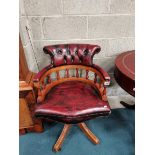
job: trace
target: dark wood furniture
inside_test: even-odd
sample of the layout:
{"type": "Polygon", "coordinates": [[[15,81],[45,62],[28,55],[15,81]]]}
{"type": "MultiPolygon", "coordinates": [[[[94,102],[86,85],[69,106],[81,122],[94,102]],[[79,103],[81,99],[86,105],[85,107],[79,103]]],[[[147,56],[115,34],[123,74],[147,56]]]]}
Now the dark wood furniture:
{"type": "MultiPolygon", "coordinates": [[[[135,52],[134,50],[132,51],[128,51],[121,54],[117,57],[115,61],[115,65],[114,76],[117,82],[124,90],[130,94],[130,95],[135,96],[135,52]]],[[[122,101],[121,100],[121,105],[122,103],[125,107],[130,108],[134,108],[134,106],[131,106],[126,103],[122,101]]]]}
{"type": "Polygon", "coordinates": [[[42,122],[34,117],[34,107],[36,102],[35,95],[33,88],[33,78],[35,74],[29,71],[26,61],[22,44],[20,37],[19,38],[19,130],[20,134],[23,134],[27,132],[28,131],[32,131],[39,132],[43,131],[42,122]]]}
{"type": "Polygon", "coordinates": [[[38,96],[37,101],[38,105],[35,111],[35,117],[39,118],[61,122],[65,124],[62,132],[56,143],[53,148],[54,151],[59,151],[64,140],[69,130],[73,124],[77,124],[90,140],[95,144],[99,144],[99,139],[89,130],[84,121],[89,120],[95,118],[99,116],[108,116],[111,112],[109,104],[107,100],[106,93],[106,87],[110,82],[110,78],[108,74],[101,68],[93,63],[93,57],[95,54],[100,52],[100,47],[96,45],[82,44],[64,44],[60,45],[47,46],[43,48],[44,52],[50,55],[51,59],[51,63],[37,74],[34,79],[34,84],[38,91],[38,96]],[[55,78],[51,75],[56,75],[56,78],[55,78]]]}

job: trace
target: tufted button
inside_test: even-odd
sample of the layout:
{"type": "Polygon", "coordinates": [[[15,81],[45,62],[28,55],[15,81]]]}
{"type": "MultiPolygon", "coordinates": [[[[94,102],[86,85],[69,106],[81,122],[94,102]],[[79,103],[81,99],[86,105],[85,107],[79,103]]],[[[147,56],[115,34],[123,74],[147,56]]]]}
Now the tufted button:
{"type": "Polygon", "coordinates": [[[62,55],[62,50],[60,48],[57,52],[57,54],[62,55]]]}
{"type": "Polygon", "coordinates": [[[70,50],[68,48],[66,51],[67,55],[70,55],[70,50]]]}
{"type": "Polygon", "coordinates": [[[50,54],[51,58],[51,64],[56,67],[57,66],[68,64],[81,64],[81,63],[85,65],[92,65],[93,61],[92,57],[97,53],[100,51],[100,47],[96,45],[84,44],[61,44],[59,45],[55,45],[45,46],[43,49],[45,53],[46,54],[50,54]]]}
{"type": "Polygon", "coordinates": [[[75,54],[76,56],[78,53],[76,49],[75,54]]]}
{"type": "Polygon", "coordinates": [[[75,55],[79,54],[78,53],[78,51],[76,47],[74,50],[75,55]]]}
{"type": "Polygon", "coordinates": [[[53,52],[55,51],[51,52],[53,56],[55,56],[55,52],[53,52]]]}
{"type": "Polygon", "coordinates": [[[84,56],[87,56],[88,55],[88,51],[87,48],[84,52],[84,56]]]}
{"type": "Polygon", "coordinates": [[[71,61],[74,62],[74,57],[75,56],[71,55],[71,61]]]}

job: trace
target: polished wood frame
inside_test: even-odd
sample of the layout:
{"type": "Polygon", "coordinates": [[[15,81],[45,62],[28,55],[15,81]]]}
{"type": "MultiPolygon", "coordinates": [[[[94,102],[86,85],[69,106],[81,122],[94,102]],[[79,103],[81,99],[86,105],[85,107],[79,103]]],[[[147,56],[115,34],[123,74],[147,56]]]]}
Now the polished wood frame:
{"type": "MultiPolygon", "coordinates": [[[[20,100],[19,104],[21,104],[18,106],[22,108],[22,106],[19,106],[23,103],[20,101],[24,100],[25,102],[25,107],[27,110],[27,116],[26,118],[26,110],[25,112],[24,110],[23,113],[20,113],[19,118],[19,121],[23,117],[25,117],[26,121],[27,121],[27,123],[31,116],[32,123],[28,125],[28,123],[24,125],[22,125],[21,126],[20,121],[19,122],[19,131],[20,135],[25,134],[27,132],[42,132],[43,130],[43,128],[42,123],[40,119],[37,119],[33,117],[34,114],[33,113],[36,100],[35,93],[33,89],[32,81],[32,79],[30,83],[28,83],[24,81],[20,81],[19,84],[19,96],[20,100]]],[[[33,78],[34,74],[32,77],[33,78]]]]}
{"type": "MultiPolygon", "coordinates": [[[[98,93],[100,96],[102,100],[107,101],[106,92],[106,82],[103,76],[98,70],[94,68],[89,66],[79,65],[63,65],[65,66],[60,66],[52,68],[47,71],[43,74],[39,80],[35,80],[34,82],[34,86],[37,88],[38,92],[38,96],[37,101],[38,103],[43,101],[44,100],[47,93],[55,86],[66,81],[80,81],[88,84],[95,88],[95,89],[98,93]],[[56,77],[57,78],[53,80],[51,77],[52,72],[53,73],[55,73],[56,77]],[[64,71],[65,73],[64,77],[60,76],[60,71],[64,71]],[[92,79],[89,78],[89,72],[92,72],[93,76],[94,75],[92,79]],[[85,76],[81,76],[81,70],[85,72],[85,76]],[[70,70],[74,71],[74,75],[71,76],[70,71],[70,70]]],[[[65,138],[66,137],[68,132],[72,125],[70,124],[65,124],[61,134],[54,146],[53,149],[56,152],[60,151],[65,138]]],[[[95,144],[99,144],[100,141],[99,140],[88,128],[84,122],[76,124],[80,127],[80,128],[91,141],[95,144]]]]}
{"type": "Polygon", "coordinates": [[[94,135],[86,125],[85,123],[79,123],[78,125],[80,128],[91,141],[95,144],[99,144],[100,142],[98,138],[94,135]]]}
{"type": "MultiPolygon", "coordinates": [[[[67,135],[72,125],[70,124],[65,124],[63,129],[57,141],[53,147],[53,151],[57,152],[61,150],[62,145],[65,139],[65,138],[67,135]]],[[[99,144],[100,142],[98,138],[94,135],[86,125],[85,123],[78,123],[78,125],[80,128],[91,141],[95,144],[99,144]]]]}
{"type": "Polygon", "coordinates": [[[33,87],[33,79],[35,75],[36,74],[30,71],[29,71],[25,56],[23,47],[21,39],[19,34],[19,99],[19,110],[23,110],[22,113],[19,114],[19,132],[21,136],[21,134],[26,134],[24,133],[32,131],[37,132],[42,132],[43,130],[43,128],[41,120],[37,119],[33,117],[34,113],[34,108],[36,101],[36,96],[33,87]],[[32,123],[25,123],[21,121],[20,120],[24,120],[22,119],[25,118],[25,122],[27,122],[30,120],[30,116],[32,120],[32,123]],[[24,110],[25,109],[25,112],[24,110]]]}
{"type": "Polygon", "coordinates": [[[80,65],[64,65],[66,66],[61,66],[53,68],[49,70],[43,74],[39,81],[34,81],[34,85],[38,90],[38,96],[37,100],[38,102],[42,102],[44,99],[46,95],[49,91],[52,88],[57,85],[66,81],[81,81],[85,83],[89,84],[95,88],[98,92],[103,101],[107,101],[106,92],[106,86],[105,82],[106,82],[103,76],[99,71],[92,67],[80,65]],[[70,76],[69,71],[70,70],[76,70],[76,75],[74,76],[70,76]],[[94,78],[93,80],[89,79],[89,75],[88,75],[90,71],[94,73],[94,78]],[[84,76],[86,77],[80,77],[80,70],[85,70],[86,75],[84,76]],[[56,78],[53,82],[52,80],[50,77],[50,76],[52,73],[56,73],[56,78]],[[60,71],[62,71],[65,70],[65,76],[63,77],[60,76],[60,71]],[[48,81],[47,83],[44,81],[48,81]],[[100,80],[97,80],[98,79],[100,80]]]}

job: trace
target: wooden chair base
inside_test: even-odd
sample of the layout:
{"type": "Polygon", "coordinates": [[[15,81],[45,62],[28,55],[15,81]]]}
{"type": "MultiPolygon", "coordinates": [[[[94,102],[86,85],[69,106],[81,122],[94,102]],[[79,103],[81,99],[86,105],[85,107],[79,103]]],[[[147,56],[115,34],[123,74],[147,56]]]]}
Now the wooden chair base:
{"type": "MultiPolygon", "coordinates": [[[[53,151],[57,152],[61,150],[61,147],[64,141],[66,136],[67,136],[68,133],[70,128],[71,128],[72,125],[70,124],[65,124],[63,129],[61,133],[59,138],[58,139],[53,148],[53,151]]],[[[80,128],[91,141],[95,144],[99,144],[100,141],[99,140],[89,129],[86,125],[85,123],[78,123],[78,125],[80,128]]]]}
{"type": "Polygon", "coordinates": [[[71,124],[65,124],[61,134],[54,146],[53,149],[56,153],[57,152],[61,150],[61,147],[65,139],[65,137],[66,137],[69,130],[71,126],[71,124]]]}
{"type": "Polygon", "coordinates": [[[80,128],[91,141],[95,144],[99,144],[100,141],[99,140],[89,129],[86,125],[85,123],[79,123],[78,125],[80,128]]]}

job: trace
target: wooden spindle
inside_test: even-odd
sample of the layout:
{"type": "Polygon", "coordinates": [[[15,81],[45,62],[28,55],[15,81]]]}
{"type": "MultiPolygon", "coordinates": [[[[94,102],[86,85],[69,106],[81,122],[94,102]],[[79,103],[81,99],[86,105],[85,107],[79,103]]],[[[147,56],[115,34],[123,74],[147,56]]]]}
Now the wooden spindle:
{"type": "Polygon", "coordinates": [[[79,77],[78,67],[77,69],[76,67],[76,77],[79,77]]]}
{"type": "Polygon", "coordinates": [[[99,85],[99,89],[100,89],[102,85],[102,81],[100,79],[99,85]]]}
{"type": "Polygon", "coordinates": [[[56,71],[56,76],[58,81],[60,78],[60,76],[59,71],[56,71]]]}
{"type": "Polygon", "coordinates": [[[46,87],[44,81],[42,81],[42,89],[46,89],[44,88],[46,87]]]}
{"type": "Polygon", "coordinates": [[[69,78],[69,70],[67,68],[66,71],[67,78],[69,78]]]}
{"type": "Polygon", "coordinates": [[[38,88],[38,96],[41,96],[41,92],[42,88],[41,85],[39,90],[38,88]]]}
{"type": "Polygon", "coordinates": [[[49,74],[47,77],[47,83],[51,83],[51,79],[49,74]]]}
{"type": "Polygon", "coordinates": [[[90,78],[89,77],[88,75],[89,71],[90,70],[86,70],[86,79],[90,78]]]}
{"type": "Polygon", "coordinates": [[[102,99],[103,101],[107,101],[106,91],[106,87],[104,87],[102,99]]]}
{"type": "Polygon", "coordinates": [[[94,82],[96,85],[97,79],[97,73],[93,74],[95,75],[94,82]]]}
{"type": "Polygon", "coordinates": [[[51,79],[49,77],[48,82],[49,83],[51,83],[51,79]]]}

